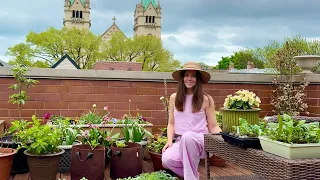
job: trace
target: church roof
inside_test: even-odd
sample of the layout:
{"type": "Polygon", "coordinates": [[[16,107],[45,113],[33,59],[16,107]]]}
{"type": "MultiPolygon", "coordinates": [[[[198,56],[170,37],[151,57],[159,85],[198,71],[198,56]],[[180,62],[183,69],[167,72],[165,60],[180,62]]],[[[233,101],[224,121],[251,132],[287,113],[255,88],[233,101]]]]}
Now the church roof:
{"type": "MultiPolygon", "coordinates": [[[[70,0],[70,4],[72,5],[73,4],[75,0],[70,0]]],[[[86,0],[80,0],[83,5],[84,5],[85,1],[86,0]]]]}
{"type": "Polygon", "coordinates": [[[155,0],[141,0],[141,2],[144,8],[145,11],[146,9],[151,2],[152,4],[154,7],[155,8],[157,8],[157,4],[156,4],[155,0]]]}

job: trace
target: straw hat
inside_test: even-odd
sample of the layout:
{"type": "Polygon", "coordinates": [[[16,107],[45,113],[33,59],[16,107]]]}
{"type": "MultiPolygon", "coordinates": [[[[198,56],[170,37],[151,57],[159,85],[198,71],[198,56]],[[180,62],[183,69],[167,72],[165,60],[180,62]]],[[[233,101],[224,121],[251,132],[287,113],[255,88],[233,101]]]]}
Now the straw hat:
{"type": "Polygon", "coordinates": [[[195,70],[200,72],[201,74],[202,79],[203,83],[206,83],[210,80],[211,76],[208,72],[204,71],[201,69],[201,65],[199,63],[195,62],[187,62],[183,65],[182,69],[176,71],[172,73],[172,76],[174,80],[179,81],[181,75],[181,71],[186,70],[195,70]]]}

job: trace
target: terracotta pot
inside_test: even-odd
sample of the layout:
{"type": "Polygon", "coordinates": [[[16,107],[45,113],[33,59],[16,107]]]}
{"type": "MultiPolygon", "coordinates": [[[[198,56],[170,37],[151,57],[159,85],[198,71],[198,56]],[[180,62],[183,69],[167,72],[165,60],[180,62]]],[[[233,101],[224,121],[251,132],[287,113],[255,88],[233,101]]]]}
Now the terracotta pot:
{"type": "Polygon", "coordinates": [[[57,153],[53,154],[40,155],[36,155],[28,153],[27,150],[23,153],[27,156],[28,164],[29,164],[30,176],[32,180],[56,180],[56,176],[58,172],[58,168],[60,163],[61,157],[61,155],[65,152],[62,148],[61,151],[57,153]]]}
{"type": "Polygon", "coordinates": [[[15,149],[9,148],[0,148],[0,180],[5,180],[9,179],[14,156],[17,152],[15,149]]]}
{"type": "Polygon", "coordinates": [[[165,170],[165,169],[162,165],[162,154],[154,153],[156,152],[149,151],[149,153],[151,157],[153,163],[154,171],[165,170]]]}
{"type": "Polygon", "coordinates": [[[210,164],[211,166],[224,167],[226,164],[225,160],[217,156],[213,155],[210,159],[210,164]]]}

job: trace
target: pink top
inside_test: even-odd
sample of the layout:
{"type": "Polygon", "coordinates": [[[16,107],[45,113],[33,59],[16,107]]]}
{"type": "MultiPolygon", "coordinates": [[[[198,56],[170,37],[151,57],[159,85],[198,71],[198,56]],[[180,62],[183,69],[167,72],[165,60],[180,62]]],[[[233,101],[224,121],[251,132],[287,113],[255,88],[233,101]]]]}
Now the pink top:
{"type": "Polygon", "coordinates": [[[185,104],[184,111],[177,111],[175,107],[174,110],[174,120],[175,134],[181,135],[186,132],[190,131],[198,133],[202,133],[204,134],[208,133],[207,120],[205,111],[202,108],[199,112],[193,113],[192,112],[192,99],[193,95],[186,95],[186,99],[185,104]]]}

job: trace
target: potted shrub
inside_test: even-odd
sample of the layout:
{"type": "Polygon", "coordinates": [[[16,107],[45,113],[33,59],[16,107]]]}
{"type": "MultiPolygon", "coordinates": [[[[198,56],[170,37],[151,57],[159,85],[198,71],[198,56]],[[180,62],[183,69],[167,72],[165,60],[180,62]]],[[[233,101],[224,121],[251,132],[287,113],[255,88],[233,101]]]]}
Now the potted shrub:
{"type": "Polygon", "coordinates": [[[231,132],[233,126],[239,126],[239,118],[243,118],[247,120],[249,124],[258,124],[259,122],[259,113],[261,109],[258,108],[261,102],[259,97],[254,93],[247,90],[240,90],[236,92],[234,96],[230,95],[227,96],[224,103],[224,107],[220,109],[222,116],[223,131],[226,132],[231,132]]]}
{"type": "Polygon", "coordinates": [[[269,123],[261,136],[259,136],[260,142],[263,150],[270,153],[286,158],[291,159],[320,158],[320,133],[319,122],[305,123],[305,120],[296,121],[290,116],[286,114],[282,115],[278,115],[278,123],[269,123]]]}
{"type": "Polygon", "coordinates": [[[148,150],[151,157],[153,163],[154,171],[164,170],[163,166],[162,165],[162,150],[165,145],[166,144],[168,140],[167,137],[155,137],[153,140],[148,143],[148,150]]]}
{"type": "MultiPolygon", "coordinates": [[[[38,83],[38,81],[30,78],[25,77],[25,75],[29,69],[25,67],[21,66],[17,66],[11,69],[14,78],[16,79],[17,83],[10,86],[8,88],[12,90],[14,93],[9,95],[9,102],[13,104],[17,104],[18,112],[18,120],[22,120],[22,107],[27,101],[27,100],[31,97],[27,96],[27,89],[34,86],[34,85],[38,83]]],[[[18,150],[18,151],[14,156],[14,157],[11,170],[11,174],[20,174],[29,172],[29,170],[26,156],[25,156],[23,152],[26,149],[22,148],[18,150]]],[[[12,134],[8,133],[5,134],[0,143],[4,144],[7,147],[13,148],[15,149],[19,146],[12,139],[12,134]]]]}
{"type": "Polygon", "coordinates": [[[41,121],[34,116],[32,116],[32,122],[26,122],[27,126],[32,126],[29,128],[23,128],[25,123],[19,123],[22,121],[16,121],[13,125],[16,130],[14,134],[14,139],[20,144],[18,148],[26,148],[24,153],[27,157],[30,173],[31,179],[36,180],[40,180],[44,179],[51,180],[55,180],[58,169],[61,156],[64,152],[64,150],[57,147],[62,144],[61,137],[61,131],[55,128],[51,128],[50,126],[46,125],[41,125],[41,121]]]}
{"type": "Polygon", "coordinates": [[[0,179],[6,180],[9,179],[14,156],[17,152],[18,151],[12,148],[5,148],[0,144],[1,145],[0,150],[0,166],[1,164],[0,173],[0,179]]]}
{"type": "Polygon", "coordinates": [[[243,148],[250,148],[261,149],[260,141],[259,141],[258,137],[262,129],[263,129],[264,123],[262,123],[259,125],[256,124],[252,125],[248,123],[246,119],[240,118],[239,121],[239,126],[233,126],[233,131],[229,133],[227,132],[223,132],[222,135],[224,141],[229,143],[230,144],[243,148]]]}

